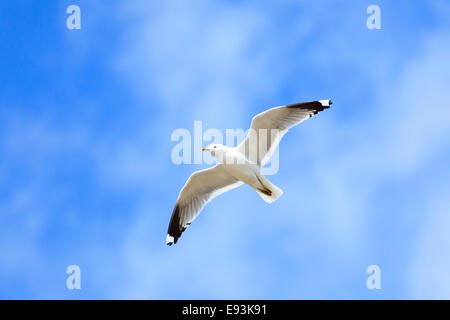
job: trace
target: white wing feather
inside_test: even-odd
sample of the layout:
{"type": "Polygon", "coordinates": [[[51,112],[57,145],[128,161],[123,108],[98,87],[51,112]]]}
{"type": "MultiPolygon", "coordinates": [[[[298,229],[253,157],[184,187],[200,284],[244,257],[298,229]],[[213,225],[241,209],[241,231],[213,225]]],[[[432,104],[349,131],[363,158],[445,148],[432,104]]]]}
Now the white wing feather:
{"type": "Polygon", "coordinates": [[[255,116],[252,121],[249,133],[243,142],[237,147],[240,152],[246,155],[247,159],[252,160],[261,166],[267,163],[284,135],[289,129],[325,109],[329,108],[331,100],[319,100],[310,102],[294,104],[272,108],[255,116]]]}
{"type": "Polygon", "coordinates": [[[192,222],[195,219],[206,204],[217,196],[239,186],[243,183],[227,173],[221,164],[210,168],[194,172],[187,181],[180,193],[170,221],[166,242],[169,245],[176,242],[183,232],[192,222]]]}

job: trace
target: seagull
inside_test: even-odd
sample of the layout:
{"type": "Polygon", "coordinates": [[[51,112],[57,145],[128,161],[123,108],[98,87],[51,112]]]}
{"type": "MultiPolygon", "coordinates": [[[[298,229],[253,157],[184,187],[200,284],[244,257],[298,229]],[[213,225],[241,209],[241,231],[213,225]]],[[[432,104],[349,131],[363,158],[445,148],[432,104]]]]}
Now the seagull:
{"type": "Polygon", "coordinates": [[[272,108],[253,117],[250,129],[245,139],[237,147],[229,147],[218,144],[213,144],[201,149],[211,153],[216,159],[218,163],[214,167],[194,172],[189,178],[180,192],[170,220],[166,240],[166,244],[170,246],[178,241],[179,237],[194,220],[206,204],[219,195],[240,186],[245,183],[255,190],[265,202],[270,203],[276,200],[282,195],[283,191],[268,180],[261,172],[261,168],[267,163],[284,135],[291,128],[318,113],[329,108],[332,102],[328,99],[281,106],[272,108]]]}

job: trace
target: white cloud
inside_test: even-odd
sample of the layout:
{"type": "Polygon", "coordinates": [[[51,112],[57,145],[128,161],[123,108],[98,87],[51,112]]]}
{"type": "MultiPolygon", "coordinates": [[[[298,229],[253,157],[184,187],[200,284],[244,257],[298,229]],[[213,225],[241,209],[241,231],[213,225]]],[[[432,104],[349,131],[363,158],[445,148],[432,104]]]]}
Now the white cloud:
{"type": "Polygon", "coordinates": [[[450,299],[450,238],[447,231],[450,230],[450,217],[449,213],[450,203],[447,196],[450,191],[448,187],[442,190],[438,193],[430,194],[427,200],[428,204],[426,211],[422,212],[424,217],[422,218],[421,227],[418,236],[412,244],[414,247],[414,252],[409,269],[405,271],[404,285],[409,289],[409,298],[418,299],[450,299]]]}
{"type": "MultiPolygon", "coordinates": [[[[391,72],[381,72],[376,63],[367,65],[364,59],[347,61],[361,73],[368,70],[368,76],[377,84],[378,100],[364,102],[366,108],[375,107],[368,117],[357,123],[345,122],[322,116],[320,127],[306,124],[292,134],[301,135],[305,156],[300,156],[295,148],[290,148],[300,137],[286,138],[281,149],[281,166],[299,169],[297,172],[282,170],[278,179],[286,190],[285,201],[276,208],[267,208],[256,201],[252,205],[255,211],[273,212],[278,217],[257,218],[247,214],[252,209],[244,204],[239,204],[239,211],[246,212],[247,216],[236,216],[235,199],[242,199],[242,195],[224,195],[228,198],[212,208],[210,204],[188,236],[183,235],[183,245],[164,253],[155,247],[142,246],[142,236],[151,231],[143,227],[151,224],[151,216],[159,213],[161,209],[149,209],[142,213],[124,249],[131,273],[139,275],[123,292],[130,292],[133,297],[145,296],[184,297],[188,293],[171,291],[167,278],[172,277],[188,283],[194,279],[197,287],[189,291],[196,297],[251,297],[259,296],[271,286],[270,281],[261,283],[259,287],[251,288],[257,281],[249,276],[250,271],[260,268],[256,261],[245,258],[252,251],[241,241],[249,235],[248,227],[253,226],[252,233],[260,240],[257,229],[286,234],[284,253],[300,265],[308,255],[307,241],[317,233],[326,238],[331,246],[326,252],[339,252],[343,263],[349,261],[356,265],[365,259],[368,235],[378,232],[368,225],[368,220],[373,211],[374,194],[388,180],[414,174],[421,169],[427,159],[439,152],[443,145],[440,138],[448,134],[448,126],[435,117],[424,117],[424,105],[432,105],[436,113],[446,115],[447,111],[441,101],[448,101],[445,73],[439,65],[448,53],[436,46],[445,35],[424,42],[424,50],[407,65],[403,73],[390,80],[391,72]],[[220,251],[229,268],[225,270],[208,260],[199,264],[205,257],[216,259],[220,251]],[[297,167],[299,157],[304,157],[309,167],[297,167]],[[194,251],[185,252],[180,248],[194,247],[194,251]],[[302,202],[302,208],[295,209],[299,198],[302,202]],[[233,222],[232,217],[239,219],[240,227],[233,222]],[[228,271],[231,275],[225,279],[221,276],[228,271]],[[229,236],[221,241],[217,234],[229,236]],[[207,217],[214,210],[214,220],[207,217]],[[309,144],[305,137],[312,137],[309,144]],[[214,221],[220,221],[216,229],[214,221]]],[[[217,127],[242,123],[246,115],[242,110],[252,102],[251,94],[241,93],[250,84],[268,88],[273,94],[283,83],[284,76],[292,76],[286,69],[272,78],[270,60],[280,58],[279,48],[266,48],[255,64],[248,59],[252,57],[251,41],[264,29],[261,21],[270,20],[265,13],[245,9],[237,14],[232,7],[223,7],[218,15],[211,4],[199,1],[194,8],[182,3],[170,8],[153,8],[156,16],[130,31],[129,51],[122,57],[121,68],[129,73],[131,83],[139,85],[141,95],[147,88],[161,99],[163,119],[169,120],[189,104],[190,114],[217,127]],[[137,63],[141,69],[135,78],[133,63],[137,63]],[[219,109],[228,111],[218,120],[219,109]],[[148,41],[136,41],[143,38],[148,41]]],[[[260,271],[264,275],[276,277],[268,268],[260,271]]],[[[299,286],[303,280],[299,279],[293,279],[292,286],[299,286]]],[[[299,292],[293,287],[286,290],[297,296],[299,292]]],[[[330,42],[327,49],[332,50],[338,43],[330,42]]],[[[335,112],[339,113],[339,104],[334,104],[335,112]]],[[[250,192],[238,190],[249,197],[250,192]]],[[[340,280],[334,285],[346,285],[340,280]]],[[[159,226],[152,231],[160,233],[159,226]]],[[[390,65],[388,60],[381,67],[390,65]]]]}
{"type": "MultiPolygon", "coordinates": [[[[277,11],[261,10],[251,4],[237,7],[231,3],[191,2],[179,1],[157,5],[143,1],[118,7],[115,17],[127,23],[125,48],[111,63],[135,91],[143,121],[130,134],[117,138],[106,134],[98,139],[79,124],[69,128],[56,128],[51,123],[18,120],[19,125],[7,128],[3,149],[24,159],[24,152],[31,149],[39,164],[44,164],[50,156],[65,148],[92,153],[92,166],[100,186],[136,192],[137,205],[123,208],[128,222],[118,230],[114,217],[94,216],[85,230],[84,239],[73,251],[64,253],[64,258],[78,257],[91,267],[91,293],[118,298],[252,298],[326,296],[321,290],[329,284],[344,295],[353,293],[344,279],[331,279],[326,270],[331,263],[336,270],[352,269],[368,256],[368,237],[375,235],[381,242],[381,232],[367,223],[378,207],[373,203],[384,200],[377,194],[386,182],[416,175],[426,168],[428,160],[436,157],[447,148],[450,131],[447,106],[449,82],[447,34],[437,34],[417,45],[424,48],[407,63],[404,70],[392,78],[388,66],[397,59],[387,54],[386,62],[367,65],[364,57],[354,60],[336,33],[324,31],[321,37],[335,39],[327,43],[327,52],[321,51],[318,42],[306,55],[306,61],[296,61],[300,42],[306,48],[318,22],[311,18],[286,25],[278,25],[277,11]],[[175,168],[170,162],[170,128],[191,125],[193,120],[202,119],[205,127],[229,128],[246,127],[253,113],[251,106],[273,101],[289,82],[310,62],[326,71],[335,62],[347,64],[376,84],[377,100],[364,102],[345,100],[351,107],[335,102],[333,109],[307,122],[286,136],[280,150],[281,172],[270,179],[285,190],[282,200],[268,207],[253,191],[245,187],[220,197],[209,205],[176,246],[164,247],[165,232],[173,203],[158,199],[175,199],[185,177],[165,179],[165,173],[177,170],[187,177],[195,167],[175,168]],[[353,122],[348,115],[357,108],[370,109],[353,122]],[[120,245],[109,243],[110,232],[120,245]],[[328,60],[328,51],[341,58],[328,60]],[[276,251],[279,262],[270,255],[276,251]],[[280,269],[287,276],[281,280],[280,269]],[[302,153],[297,152],[301,140],[302,153]]],[[[33,170],[36,178],[29,189],[20,188],[5,209],[12,212],[29,212],[26,223],[17,229],[28,235],[22,239],[10,234],[0,241],[0,252],[21,251],[8,257],[0,267],[12,273],[16,265],[37,261],[41,271],[52,267],[56,261],[35,255],[46,251],[46,244],[40,241],[45,220],[32,220],[30,208],[38,210],[40,219],[65,195],[65,191],[40,209],[39,199],[49,199],[50,189],[41,190],[48,177],[37,164],[33,170]],[[7,240],[13,239],[13,246],[6,247],[7,240]]],[[[448,278],[444,273],[450,259],[439,250],[447,247],[445,210],[449,206],[443,198],[424,218],[425,226],[413,248],[417,248],[410,273],[419,278],[412,286],[413,295],[447,296],[448,278]]],[[[357,79],[349,84],[343,98],[360,88],[357,79]]],[[[335,12],[314,12],[331,18],[335,12]]],[[[438,203],[435,198],[425,194],[430,204],[438,203]]],[[[437,181],[429,185],[431,189],[441,187],[437,181]]],[[[354,18],[338,26],[359,22],[354,18]]]]}

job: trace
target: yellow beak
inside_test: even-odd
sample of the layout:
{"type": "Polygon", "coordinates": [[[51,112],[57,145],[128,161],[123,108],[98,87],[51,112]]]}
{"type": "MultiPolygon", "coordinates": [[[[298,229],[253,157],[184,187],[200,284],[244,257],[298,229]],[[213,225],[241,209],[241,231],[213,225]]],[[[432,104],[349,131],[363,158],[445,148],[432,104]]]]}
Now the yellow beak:
{"type": "Polygon", "coordinates": [[[207,148],[202,148],[202,151],[207,151],[207,148]]]}

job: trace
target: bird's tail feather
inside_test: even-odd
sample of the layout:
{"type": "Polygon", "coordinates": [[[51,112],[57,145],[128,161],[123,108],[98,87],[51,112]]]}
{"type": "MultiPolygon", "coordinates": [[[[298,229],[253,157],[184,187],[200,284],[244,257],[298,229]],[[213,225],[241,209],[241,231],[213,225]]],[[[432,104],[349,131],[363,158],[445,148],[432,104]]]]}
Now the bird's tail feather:
{"type": "Polygon", "coordinates": [[[265,202],[270,203],[274,202],[276,200],[283,194],[283,190],[279,188],[273,184],[266,178],[264,176],[260,175],[258,179],[261,184],[261,186],[255,189],[257,192],[265,202]]]}

